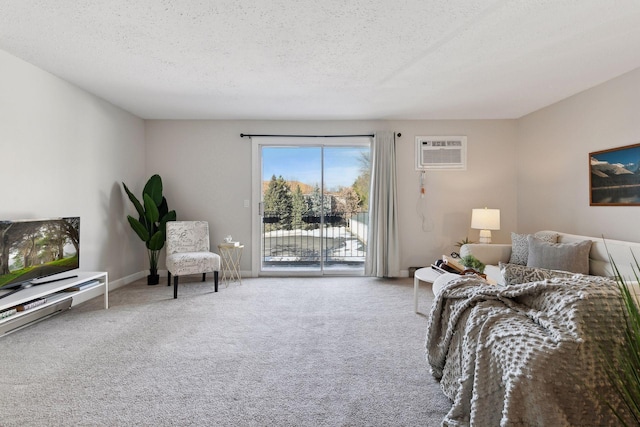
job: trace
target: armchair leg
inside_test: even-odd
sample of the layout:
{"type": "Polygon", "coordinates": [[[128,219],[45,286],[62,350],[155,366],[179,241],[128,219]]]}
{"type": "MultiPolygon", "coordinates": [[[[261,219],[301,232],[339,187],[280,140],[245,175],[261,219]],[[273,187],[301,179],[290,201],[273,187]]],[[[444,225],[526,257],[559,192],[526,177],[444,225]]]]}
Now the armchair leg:
{"type": "Polygon", "coordinates": [[[170,286],[171,284],[171,274],[169,271],[168,274],[167,286],[170,286]]]}
{"type": "MultiPolygon", "coordinates": [[[[177,299],[178,292],[179,276],[175,275],[173,276],[174,298],[175,299],[177,299]]],[[[219,271],[214,271],[214,292],[218,292],[219,275],[219,271]]],[[[171,273],[168,273],[168,286],[170,286],[171,277],[171,273]]],[[[206,278],[206,273],[203,273],[202,278],[204,282],[206,278]]]]}

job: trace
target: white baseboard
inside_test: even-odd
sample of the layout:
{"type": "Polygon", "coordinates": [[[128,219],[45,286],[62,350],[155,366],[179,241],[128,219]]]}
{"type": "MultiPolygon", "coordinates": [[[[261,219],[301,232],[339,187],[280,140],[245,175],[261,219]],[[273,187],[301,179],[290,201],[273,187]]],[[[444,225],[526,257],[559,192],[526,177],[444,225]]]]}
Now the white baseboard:
{"type": "MultiPolygon", "coordinates": [[[[124,286],[135,281],[143,278],[148,275],[148,270],[145,270],[114,281],[109,281],[109,290],[117,289],[119,287],[124,286]]],[[[241,271],[240,273],[242,278],[246,278],[259,277],[253,275],[251,271],[241,271]]],[[[409,270],[401,270],[399,277],[404,278],[409,277],[409,270]]],[[[159,270],[158,273],[161,278],[167,276],[167,270],[159,270]]]]}
{"type": "Polygon", "coordinates": [[[149,273],[146,271],[140,271],[142,272],[135,273],[131,275],[118,279],[114,280],[109,280],[109,290],[111,291],[118,288],[126,285],[140,279],[144,278],[149,273]]]}

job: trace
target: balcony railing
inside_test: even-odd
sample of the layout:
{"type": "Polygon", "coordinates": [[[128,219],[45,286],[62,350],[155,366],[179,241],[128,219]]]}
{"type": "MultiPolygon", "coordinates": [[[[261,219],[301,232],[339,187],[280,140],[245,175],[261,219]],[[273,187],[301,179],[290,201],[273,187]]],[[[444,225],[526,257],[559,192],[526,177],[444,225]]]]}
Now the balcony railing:
{"type": "Polygon", "coordinates": [[[363,266],[365,261],[368,214],[364,212],[332,212],[323,216],[317,215],[302,215],[297,221],[289,215],[281,215],[271,212],[264,212],[263,223],[262,261],[263,267],[313,267],[322,264],[327,267],[335,267],[358,268],[363,266]]]}

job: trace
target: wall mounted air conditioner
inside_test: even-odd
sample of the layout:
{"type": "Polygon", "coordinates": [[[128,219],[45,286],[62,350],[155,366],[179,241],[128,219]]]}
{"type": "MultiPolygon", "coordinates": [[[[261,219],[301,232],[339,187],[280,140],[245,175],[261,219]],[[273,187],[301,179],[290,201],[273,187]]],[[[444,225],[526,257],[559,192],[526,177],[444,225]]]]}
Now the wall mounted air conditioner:
{"type": "Polygon", "coordinates": [[[416,136],[416,170],[466,170],[466,152],[467,140],[466,136],[416,136]]]}

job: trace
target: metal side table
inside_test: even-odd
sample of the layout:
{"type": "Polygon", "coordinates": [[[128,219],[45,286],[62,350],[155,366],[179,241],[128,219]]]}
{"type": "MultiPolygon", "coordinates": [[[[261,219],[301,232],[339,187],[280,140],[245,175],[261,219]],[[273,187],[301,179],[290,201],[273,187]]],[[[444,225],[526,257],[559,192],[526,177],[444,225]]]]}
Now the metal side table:
{"type": "Polygon", "coordinates": [[[221,264],[222,276],[221,280],[227,287],[230,282],[238,281],[241,285],[240,261],[244,247],[245,246],[236,242],[232,242],[228,243],[222,243],[218,245],[218,248],[221,259],[221,264]]]}

